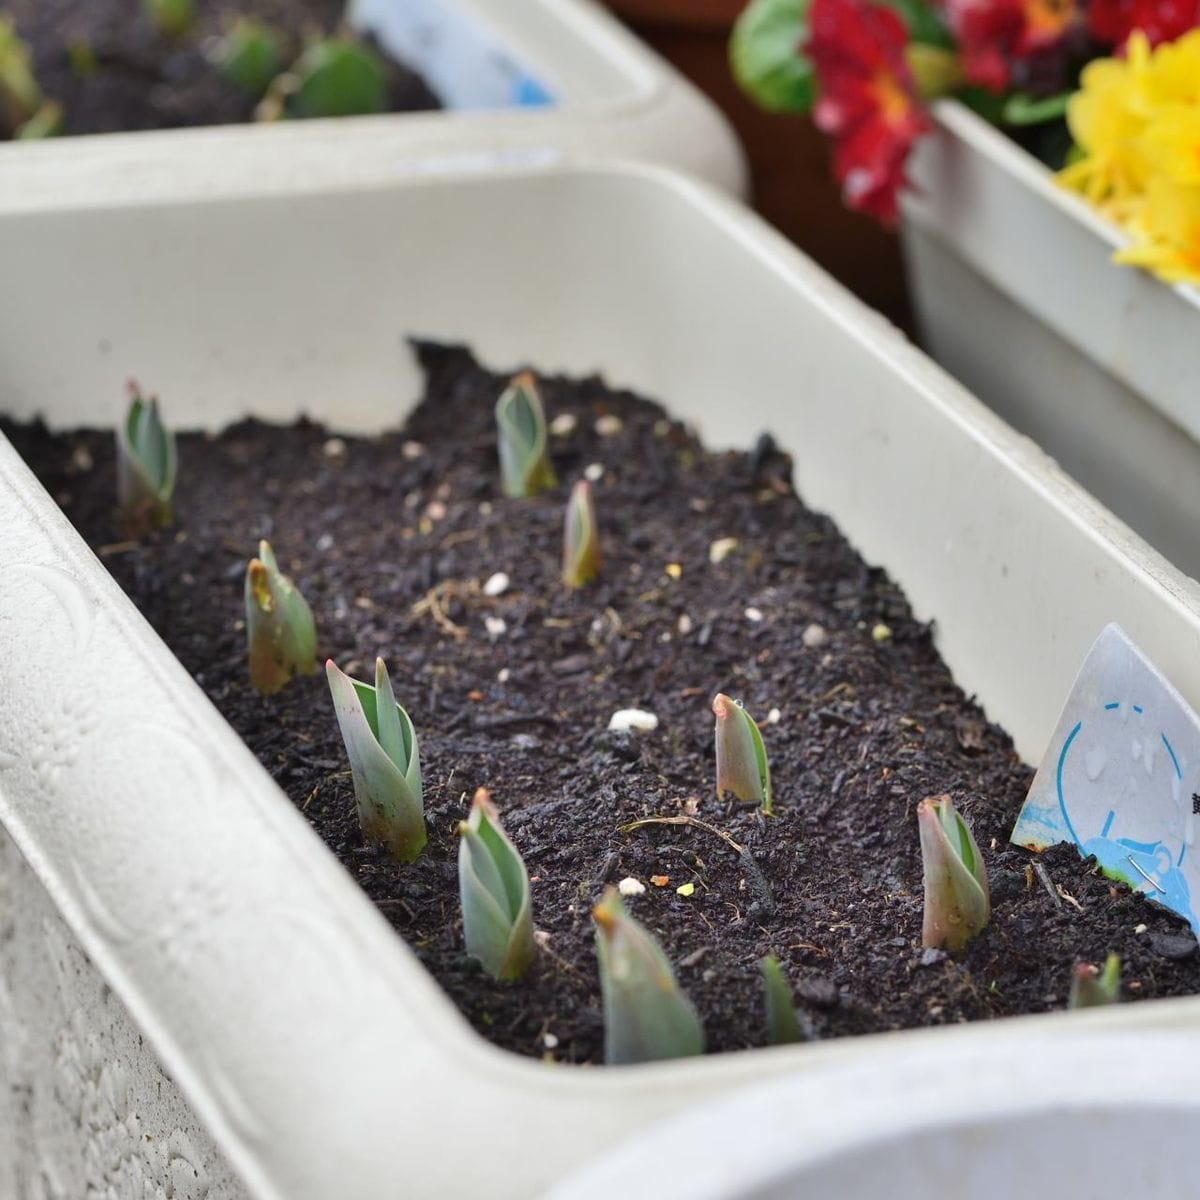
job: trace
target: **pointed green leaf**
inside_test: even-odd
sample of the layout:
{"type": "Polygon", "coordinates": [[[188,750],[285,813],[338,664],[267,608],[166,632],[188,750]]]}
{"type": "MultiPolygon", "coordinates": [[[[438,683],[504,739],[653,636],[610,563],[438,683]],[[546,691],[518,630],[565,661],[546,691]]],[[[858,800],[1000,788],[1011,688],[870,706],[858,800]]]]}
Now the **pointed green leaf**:
{"type": "Polygon", "coordinates": [[[259,545],[259,557],[250,561],[247,568],[244,590],[249,670],[252,685],[265,694],[278,693],[296,674],[309,675],[316,670],[316,638],[315,625],[310,608],[290,578],[280,571],[270,544],[264,540],[259,545]]]}
{"type": "Polygon", "coordinates": [[[563,554],[563,581],[566,586],[574,588],[585,586],[598,576],[601,568],[601,555],[597,524],[590,486],[587,480],[579,480],[570,493],[565,516],[563,554]]]}
{"type": "Polygon", "coordinates": [[[960,950],[985,927],[990,917],[990,900],[986,870],[977,845],[969,828],[954,808],[949,794],[925,799],[916,807],[923,863],[925,896],[923,930],[923,944],[927,947],[943,947],[952,951],[960,950]]]}
{"type": "Polygon", "coordinates": [[[605,1051],[608,1064],[634,1063],[702,1054],[704,1047],[703,1029],[695,1009],[676,981],[670,962],[653,936],[627,913],[617,889],[609,888],[593,913],[605,1024],[605,1051]]]}
{"type": "Polygon", "coordinates": [[[407,714],[398,705],[402,730],[407,726],[408,732],[402,739],[412,752],[404,768],[387,755],[377,736],[379,698],[373,686],[349,679],[330,659],[325,667],[339,725],[350,761],[361,828],[365,837],[382,842],[392,857],[402,862],[412,861],[419,855],[427,839],[421,790],[418,745],[407,714]]]}
{"type": "Polygon", "coordinates": [[[253,17],[238,17],[223,36],[210,45],[206,52],[208,58],[222,75],[251,96],[261,97],[282,68],[282,42],[276,31],[269,25],[253,17]]]}
{"type": "Polygon", "coordinates": [[[718,797],[730,791],[739,801],[758,801],[765,815],[773,815],[773,801],[769,766],[763,740],[758,726],[740,703],[719,692],[712,702],[712,709],[715,716],[716,782],[718,797]]]}
{"type": "Polygon", "coordinates": [[[167,37],[180,37],[190,29],[196,18],[195,0],[143,0],[144,11],[161,34],[167,37]]]}
{"type": "Polygon", "coordinates": [[[524,372],[515,377],[499,398],[496,407],[496,415],[502,487],[506,495],[514,497],[529,497],[554,486],[556,479],[548,458],[545,416],[539,390],[532,373],[524,372]]]}
{"type": "Polygon", "coordinates": [[[171,502],[176,476],[176,451],[174,437],[161,422],[157,398],[144,398],[135,382],[129,384],[131,402],[125,420],[118,428],[116,437],[118,500],[122,517],[131,535],[138,535],[150,528],[167,526],[172,520],[171,502]]]}
{"type": "Polygon", "coordinates": [[[32,118],[42,104],[42,93],[33,70],[33,57],[26,43],[21,39],[11,18],[0,13],[0,131],[13,135],[32,118]]]}
{"type": "Polygon", "coordinates": [[[769,1045],[789,1044],[804,1040],[796,1015],[792,989],[777,958],[772,955],[761,959],[760,966],[764,989],[769,1045]]]}
{"type": "Polygon", "coordinates": [[[502,828],[496,810],[481,792],[476,794],[468,821],[460,823],[459,870],[460,895],[467,952],[499,980],[515,980],[525,973],[535,955],[532,924],[530,883],[523,861],[502,828]]]}

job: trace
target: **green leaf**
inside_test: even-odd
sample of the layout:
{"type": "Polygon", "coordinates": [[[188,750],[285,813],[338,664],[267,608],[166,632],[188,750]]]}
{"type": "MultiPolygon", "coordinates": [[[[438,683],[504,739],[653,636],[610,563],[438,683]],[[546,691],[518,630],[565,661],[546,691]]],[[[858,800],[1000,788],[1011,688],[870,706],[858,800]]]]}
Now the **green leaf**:
{"type": "MultiPolygon", "coordinates": [[[[331,659],[327,661],[326,671],[337,718],[350,762],[360,823],[365,838],[382,842],[390,855],[398,861],[409,862],[419,855],[427,840],[423,806],[418,743],[407,714],[398,704],[403,743],[412,753],[403,766],[388,756],[377,735],[381,694],[373,687],[346,676],[331,659]]],[[[386,698],[391,696],[390,680],[387,681],[386,698]]],[[[376,672],[379,679],[380,664],[377,659],[376,672]]]]}
{"type": "Polygon", "coordinates": [[[716,786],[718,797],[729,791],[739,800],[759,802],[764,815],[773,815],[773,800],[770,773],[765,747],[759,728],[740,703],[723,694],[718,694],[711,703],[715,718],[716,786]]]}
{"type": "Polygon", "coordinates": [[[927,947],[943,947],[952,951],[960,950],[987,925],[990,915],[990,899],[986,869],[970,829],[955,810],[949,794],[925,799],[918,804],[917,812],[924,877],[923,944],[927,947]]]}
{"type": "Polygon", "coordinates": [[[34,114],[16,130],[15,136],[16,140],[40,140],[60,136],[63,130],[65,118],[65,110],[60,102],[49,100],[43,102],[34,114]]]}
{"type": "Polygon", "coordinates": [[[1068,1009],[1103,1006],[1119,1003],[1121,999],[1120,976],[1121,963],[1118,954],[1110,953],[1107,957],[1103,969],[1097,974],[1089,964],[1083,963],[1075,964],[1068,1002],[1068,1009]]]}
{"type": "Polygon", "coordinates": [[[608,1064],[627,1064],[703,1054],[705,1036],[697,1013],[677,982],[669,961],[654,937],[627,913],[617,890],[610,887],[593,911],[605,1025],[605,1051],[608,1064]]]}
{"type": "Polygon", "coordinates": [[[252,685],[265,695],[279,692],[295,675],[310,675],[315,671],[316,639],[315,625],[311,610],[292,580],[279,570],[272,548],[264,539],[260,544],[258,557],[249,561],[244,586],[249,673],[252,685]]]}
{"type": "Polygon", "coordinates": [[[180,37],[190,29],[196,19],[195,0],[143,0],[143,10],[161,34],[167,37],[180,37]]]}
{"type": "Polygon", "coordinates": [[[524,372],[513,378],[498,400],[495,412],[497,428],[502,488],[505,494],[512,497],[529,497],[553,487],[557,481],[548,458],[545,415],[539,390],[532,373],[524,372]]]}
{"type": "Polygon", "coordinates": [[[295,79],[295,86],[288,99],[286,109],[288,116],[298,118],[340,117],[384,112],[388,103],[386,69],[380,57],[368,47],[350,37],[324,39],[310,44],[289,73],[295,79]]]}
{"type": "Polygon", "coordinates": [[[468,820],[459,824],[460,839],[458,860],[460,895],[467,952],[498,980],[515,980],[524,974],[535,957],[529,876],[518,851],[504,832],[496,811],[482,790],[476,794],[468,820]]]}
{"type": "Polygon", "coordinates": [[[791,987],[777,958],[772,955],[763,958],[759,964],[763,981],[769,1045],[777,1045],[796,1043],[804,1040],[796,1015],[791,987]]]}
{"type": "Polygon", "coordinates": [[[1014,93],[1005,99],[1001,112],[1001,121],[1006,124],[1017,126],[1025,126],[1045,123],[1065,117],[1072,92],[1065,92],[1050,97],[1036,98],[1023,93],[1014,93]]]}
{"type": "Polygon", "coordinates": [[[583,587],[597,578],[601,568],[601,555],[595,511],[589,483],[584,479],[575,484],[569,497],[565,515],[562,577],[565,585],[572,588],[583,587]]]}
{"type": "Polygon", "coordinates": [[[208,58],[224,77],[252,96],[261,97],[281,70],[283,65],[282,41],[274,29],[262,21],[249,17],[239,17],[224,35],[215,41],[207,51],[208,58]]]}
{"type": "Polygon", "coordinates": [[[0,14],[0,130],[13,134],[34,116],[42,103],[42,93],[34,73],[32,55],[26,43],[21,39],[11,18],[0,14]]]}
{"type": "Polygon", "coordinates": [[[177,463],[174,437],[161,422],[157,399],[143,397],[136,383],[130,382],[131,403],[124,421],[118,428],[116,437],[118,504],[125,525],[131,536],[137,536],[150,528],[167,526],[172,520],[171,499],[175,485],[177,463]]]}
{"type": "Polygon", "coordinates": [[[880,3],[896,12],[903,20],[913,42],[949,49],[954,48],[954,42],[947,29],[933,6],[923,0],[876,0],[880,3]]]}
{"type": "Polygon", "coordinates": [[[764,109],[774,112],[805,113],[813,106],[816,90],[813,68],[804,51],[809,35],[808,16],[810,0],[751,0],[734,25],[729,50],[731,68],[738,85],[764,109]]]}

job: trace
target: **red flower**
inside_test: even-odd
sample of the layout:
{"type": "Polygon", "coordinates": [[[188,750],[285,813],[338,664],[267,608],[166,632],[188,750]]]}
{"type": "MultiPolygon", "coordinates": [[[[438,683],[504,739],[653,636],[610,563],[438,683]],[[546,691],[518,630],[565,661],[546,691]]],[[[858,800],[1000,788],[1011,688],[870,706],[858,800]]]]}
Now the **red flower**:
{"type": "Polygon", "coordinates": [[[835,139],[833,170],[848,207],[872,214],[889,225],[896,220],[898,191],[904,182],[904,167],[912,142],[930,126],[903,55],[909,31],[894,11],[866,0],[813,0],[810,12],[810,39],[804,50],[815,68],[820,93],[812,115],[818,128],[835,139]]]}
{"type": "Polygon", "coordinates": [[[966,81],[1001,94],[1013,83],[1014,67],[1020,62],[1055,48],[1071,31],[1080,18],[1076,0],[941,0],[940,10],[957,45],[966,81]]]}
{"type": "Polygon", "coordinates": [[[1200,26],[1200,0],[1090,0],[1088,11],[1088,28],[1095,38],[1116,47],[1123,47],[1133,30],[1142,30],[1152,46],[1177,39],[1194,27],[1200,26]]]}

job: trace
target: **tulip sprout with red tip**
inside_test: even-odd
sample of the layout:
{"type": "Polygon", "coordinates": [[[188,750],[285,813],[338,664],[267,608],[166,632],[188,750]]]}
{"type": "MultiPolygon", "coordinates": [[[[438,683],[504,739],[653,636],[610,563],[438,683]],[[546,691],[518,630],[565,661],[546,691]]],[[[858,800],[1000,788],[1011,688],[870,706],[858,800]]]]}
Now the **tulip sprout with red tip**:
{"type": "Polygon", "coordinates": [[[922,800],[917,808],[925,892],[923,931],[923,946],[959,951],[985,927],[990,917],[990,901],[987,875],[979,849],[969,828],[956,810],[948,794],[922,800]]]}
{"type": "Polygon", "coordinates": [[[740,801],[758,802],[764,815],[773,816],[773,800],[769,766],[761,731],[741,704],[720,692],[711,703],[715,718],[716,784],[718,797],[729,791],[740,801]]]}

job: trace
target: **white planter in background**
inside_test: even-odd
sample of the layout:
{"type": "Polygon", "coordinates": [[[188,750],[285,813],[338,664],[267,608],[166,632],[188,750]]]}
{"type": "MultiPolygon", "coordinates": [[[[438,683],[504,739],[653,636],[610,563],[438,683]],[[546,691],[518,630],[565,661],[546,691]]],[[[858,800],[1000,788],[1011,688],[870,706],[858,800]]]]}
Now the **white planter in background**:
{"type": "MultiPolygon", "coordinates": [[[[488,365],[603,374],[660,399],[717,445],[748,445],[767,428],[793,456],[799,490],[904,587],[962,685],[1011,731],[1027,760],[1040,756],[1080,661],[1104,623],[1116,620],[1200,704],[1200,588],[1181,576],[1012,431],[758,219],[705,186],[654,168],[629,166],[424,176],[362,189],[315,189],[288,197],[179,200],[130,206],[47,206],[0,219],[0,253],[10,284],[0,294],[0,404],[19,418],[41,413],[57,426],[115,420],[131,369],[168,396],[181,425],[214,428],[248,413],[284,421],[303,411],[351,431],[397,420],[422,386],[401,334],[468,340],[488,365]]],[[[83,1161],[95,1193],[136,1194],[110,1178],[165,1136],[187,1149],[170,1162],[182,1178],[195,1159],[213,1199],[247,1194],[284,1200],[534,1195],[622,1138],[697,1103],[776,1075],[865,1062],[882,1078],[910,1054],[1022,1054],[1031,1035],[1200,1024],[1200,999],[1132,1004],[1093,1017],[1061,1014],[612,1070],[557,1069],[497,1051],[476,1036],[112,581],[6,443],[0,446],[0,819],[29,867],[4,854],[9,923],[37,922],[0,943],[0,1052],[17,1124],[0,1121],[0,1187],[10,1161],[29,1178],[77,1179],[83,1161]],[[47,999],[37,949],[45,930],[46,952],[75,964],[47,999]],[[83,1056],[84,1099],[62,1085],[61,1070],[83,1056]]]]}
{"type": "Polygon", "coordinates": [[[1006,419],[1044,447],[1064,468],[1187,573],[1200,576],[1200,293],[1193,288],[1165,285],[1146,273],[1110,263],[1123,236],[1079,198],[1056,186],[1049,171],[999,131],[955,101],[936,105],[936,132],[921,141],[913,161],[913,188],[903,204],[903,233],[910,284],[924,341],[938,361],[1006,419]]]}
{"type": "Polygon", "coordinates": [[[422,73],[447,106],[446,111],[111,134],[0,144],[0,213],[26,211],[46,204],[78,206],[285,192],[309,186],[361,186],[431,171],[487,169],[498,163],[546,163],[622,158],[665,163],[738,194],[746,189],[746,171],[741,148],[722,114],[695,87],[592,0],[349,0],[348,17],[357,28],[371,29],[387,49],[422,73]]]}

